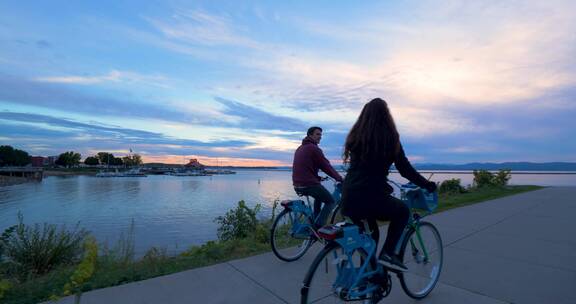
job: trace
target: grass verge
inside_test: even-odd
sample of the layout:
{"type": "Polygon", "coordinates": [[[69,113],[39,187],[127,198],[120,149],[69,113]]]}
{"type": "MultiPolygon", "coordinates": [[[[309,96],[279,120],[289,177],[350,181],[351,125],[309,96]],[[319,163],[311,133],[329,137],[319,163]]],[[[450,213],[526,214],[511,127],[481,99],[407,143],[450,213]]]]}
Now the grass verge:
{"type": "Polygon", "coordinates": [[[520,186],[490,187],[479,188],[468,192],[450,195],[441,195],[439,198],[439,205],[436,211],[437,212],[445,211],[451,209],[473,204],[485,201],[504,197],[530,191],[538,190],[544,188],[540,186],[522,185],[520,186]]]}

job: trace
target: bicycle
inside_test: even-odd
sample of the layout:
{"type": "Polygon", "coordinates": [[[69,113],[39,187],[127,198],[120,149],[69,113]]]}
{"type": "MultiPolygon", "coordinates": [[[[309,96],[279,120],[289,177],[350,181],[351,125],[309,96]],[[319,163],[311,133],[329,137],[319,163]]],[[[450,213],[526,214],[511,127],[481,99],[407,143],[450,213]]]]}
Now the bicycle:
{"type": "Polygon", "coordinates": [[[395,250],[404,264],[408,267],[408,271],[398,271],[377,263],[377,244],[371,237],[367,221],[362,221],[362,226],[351,223],[348,218],[346,222],[324,227],[318,231],[320,236],[326,241],[326,245],[313,261],[304,279],[301,291],[301,303],[334,303],[352,301],[363,301],[367,303],[377,303],[389,294],[392,288],[391,273],[396,273],[405,293],[412,298],[421,299],[427,296],[438,282],[443,262],[443,249],[441,237],[434,224],[421,220],[437,207],[437,193],[430,193],[411,184],[399,185],[393,182],[401,189],[401,200],[408,204],[410,211],[410,220],[395,250]]]}
{"type": "MultiPolygon", "coordinates": [[[[300,197],[305,196],[307,201],[300,200],[284,200],[279,204],[284,208],[275,219],[271,228],[270,239],[272,250],[279,259],[289,262],[294,261],[303,256],[315,241],[325,242],[319,236],[313,224],[319,218],[319,214],[314,218],[309,196],[304,194],[296,189],[297,193],[300,197]]],[[[339,215],[341,190],[339,185],[334,180],[335,184],[332,195],[336,203],[330,215],[330,224],[337,223],[342,217],[339,215]]],[[[326,177],[321,180],[329,179],[326,177]]]]}

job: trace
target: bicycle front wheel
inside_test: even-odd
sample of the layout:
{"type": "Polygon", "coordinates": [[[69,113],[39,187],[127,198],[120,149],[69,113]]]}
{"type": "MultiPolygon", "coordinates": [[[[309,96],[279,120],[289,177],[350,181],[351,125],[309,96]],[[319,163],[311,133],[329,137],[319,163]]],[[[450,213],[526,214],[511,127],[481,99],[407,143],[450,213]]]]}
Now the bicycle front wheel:
{"type": "MultiPolygon", "coordinates": [[[[318,303],[346,303],[351,302],[350,299],[345,300],[347,291],[346,286],[359,275],[358,270],[362,265],[366,259],[367,255],[363,249],[358,249],[348,256],[340,245],[335,242],[330,242],[325,247],[317,256],[311,265],[305,277],[301,291],[301,304],[318,303]]],[[[364,300],[351,301],[356,303],[375,303],[379,300],[369,298],[364,300]]],[[[371,263],[366,271],[371,271],[375,269],[376,265],[371,263]]],[[[368,283],[366,281],[364,284],[355,288],[366,288],[368,283]]]]}
{"type": "Polygon", "coordinates": [[[443,263],[443,250],[442,241],[439,232],[431,223],[425,222],[420,222],[416,230],[409,231],[402,245],[400,255],[408,270],[399,274],[399,278],[403,289],[408,296],[417,299],[421,299],[425,297],[432,291],[439,279],[443,263]]]}
{"type": "Polygon", "coordinates": [[[271,244],[274,254],[280,259],[288,262],[297,260],[304,255],[312,243],[312,230],[311,232],[312,223],[309,217],[302,212],[285,209],[278,215],[273,224],[271,231],[271,244]]]}

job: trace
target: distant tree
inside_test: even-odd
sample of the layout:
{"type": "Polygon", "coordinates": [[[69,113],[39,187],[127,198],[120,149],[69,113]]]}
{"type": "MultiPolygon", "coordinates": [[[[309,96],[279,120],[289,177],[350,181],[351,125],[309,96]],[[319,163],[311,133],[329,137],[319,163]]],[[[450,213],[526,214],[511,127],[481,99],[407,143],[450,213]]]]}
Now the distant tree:
{"type": "Polygon", "coordinates": [[[31,156],[26,152],[22,150],[16,149],[8,145],[0,146],[0,166],[25,166],[31,162],[31,156]]]}
{"type": "Polygon", "coordinates": [[[123,158],[115,157],[112,159],[111,160],[110,165],[118,166],[122,166],[124,163],[122,159],[123,158]]]}
{"type": "Polygon", "coordinates": [[[84,160],[84,164],[87,165],[93,166],[101,164],[98,158],[94,156],[89,156],[91,157],[88,157],[84,160]]]}
{"type": "Polygon", "coordinates": [[[142,165],[142,161],[141,156],[137,154],[133,154],[133,155],[126,156],[122,158],[124,165],[126,165],[128,167],[138,166],[142,165]]]}
{"type": "Polygon", "coordinates": [[[493,176],[493,174],[487,170],[481,170],[473,170],[473,177],[474,175],[473,183],[476,187],[480,188],[493,185],[492,184],[493,176]]]}
{"type": "Polygon", "coordinates": [[[439,194],[450,194],[466,192],[465,191],[464,187],[461,186],[461,180],[456,178],[445,180],[440,184],[439,190],[439,194]]]}
{"type": "Polygon", "coordinates": [[[112,153],[102,152],[98,152],[96,156],[99,160],[100,164],[108,164],[113,165],[114,158],[115,158],[113,154],[112,153]]]}
{"type": "Polygon", "coordinates": [[[133,163],[138,166],[142,165],[143,163],[142,157],[138,154],[133,154],[132,159],[133,159],[133,163]]]}
{"type": "Polygon", "coordinates": [[[68,151],[68,152],[61,153],[55,163],[58,165],[67,167],[71,167],[79,164],[80,162],[81,156],[80,154],[73,151],[68,151]]]}
{"type": "Polygon", "coordinates": [[[474,170],[473,173],[474,177],[473,184],[479,188],[487,186],[506,186],[511,177],[511,169],[501,169],[497,174],[493,174],[486,170],[474,170]]]}
{"type": "Polygon", "coordinates": [[[498,186],[503,186],[507,185],[511,177],[511,170],[509,169],[502,169],[494,176],[493,181],[493,183],[498,186]]]}

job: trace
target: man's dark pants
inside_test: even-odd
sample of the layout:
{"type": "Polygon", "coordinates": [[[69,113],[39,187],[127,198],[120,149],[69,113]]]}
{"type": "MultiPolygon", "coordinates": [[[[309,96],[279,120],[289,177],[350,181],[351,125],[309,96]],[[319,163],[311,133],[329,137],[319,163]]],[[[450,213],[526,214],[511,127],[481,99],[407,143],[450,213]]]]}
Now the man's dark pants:
{"type": "Polygon", "coordinates": [[[334,199],[328,190],[321,185],[316,185],[312,186],[300,187],[295,187],[296,192],[300,194],[310,196],[314,198],[314,218],[316,219],[315,226],[323,226],[326,222],[327,218],[332,210],[335,204],[334,199]],[[322,208],[322,203],[325,205],[322,208]],[[320,215],[318,218],[318,213],[320,215]]]}

